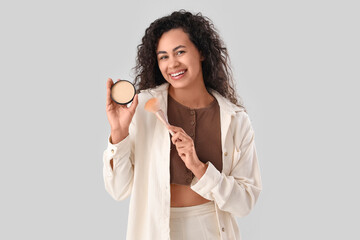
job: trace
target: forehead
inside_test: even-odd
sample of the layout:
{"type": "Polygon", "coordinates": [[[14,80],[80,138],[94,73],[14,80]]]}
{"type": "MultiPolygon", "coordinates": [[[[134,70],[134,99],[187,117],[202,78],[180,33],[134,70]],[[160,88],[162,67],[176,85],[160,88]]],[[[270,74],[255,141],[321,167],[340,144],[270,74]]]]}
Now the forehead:
{"type": "Polygon", "coordinates": [[[178,29],[173,29],[166,32],[160,37],[158,44],[157,50],[164,50],[169,49],[175,47],[179,45],[183,45],[187,47],[192,44],[189,38],[187,33],[186,33],[180,28],[178,29]]]}

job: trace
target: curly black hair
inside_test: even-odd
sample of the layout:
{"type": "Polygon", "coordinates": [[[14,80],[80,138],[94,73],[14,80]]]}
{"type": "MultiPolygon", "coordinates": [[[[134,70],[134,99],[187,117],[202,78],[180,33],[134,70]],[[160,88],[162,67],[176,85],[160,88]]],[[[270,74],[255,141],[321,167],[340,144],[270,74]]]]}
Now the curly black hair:
{"type": "Polygon", "coordinates": [[[226,48],[211,20],[200,13],[194,14],[182,9],[174,12],[169,15],[156,20],[146,29],[145,34],[142,39],[142,43],[137,46],[137,51],[136,65],[134,68],[136,76],[135,79],[135,84],[138,91],[149,88],[153,88],[166,82],[159,69],[157,60],[156,51],[159,40],[162,34],[172,29],[181,28],[184,32],[188,34],[190,40],[204,57],[202,64],[203,77],[206,88],[215,90],[236,105],[244,108],[238,100],[236,92],[234,89],[234,83],[229,62],[229,56],[226,48]]]}

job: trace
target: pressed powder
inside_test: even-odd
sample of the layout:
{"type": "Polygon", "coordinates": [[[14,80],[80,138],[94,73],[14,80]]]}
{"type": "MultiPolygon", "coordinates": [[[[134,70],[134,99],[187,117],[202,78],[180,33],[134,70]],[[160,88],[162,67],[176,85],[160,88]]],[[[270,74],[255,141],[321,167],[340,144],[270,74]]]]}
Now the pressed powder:
{"type": "Polygon", "coordinates": [[[133,99],[135,95],[135,89],[134,85],[130,82],[126,80],[120,80],[113,85],[112,84],[111,91],[111,96],[112,100],[119,104],[124,105],[125,105],[131,102],[133,99]]]}

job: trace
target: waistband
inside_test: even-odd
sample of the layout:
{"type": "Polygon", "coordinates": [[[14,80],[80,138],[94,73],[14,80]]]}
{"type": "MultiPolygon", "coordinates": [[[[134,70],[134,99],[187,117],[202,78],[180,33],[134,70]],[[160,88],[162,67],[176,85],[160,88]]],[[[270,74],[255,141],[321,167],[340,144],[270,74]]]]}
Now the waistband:
{"type": "Polygon", "coordinates": [[[171,207],[170,210],[170,218],[178,218],[187,217],[205,214],[208,213],[215,212],[215,205],[213,201],[211,201],[206,203],[198,205],[186,207],[171,207]]]}

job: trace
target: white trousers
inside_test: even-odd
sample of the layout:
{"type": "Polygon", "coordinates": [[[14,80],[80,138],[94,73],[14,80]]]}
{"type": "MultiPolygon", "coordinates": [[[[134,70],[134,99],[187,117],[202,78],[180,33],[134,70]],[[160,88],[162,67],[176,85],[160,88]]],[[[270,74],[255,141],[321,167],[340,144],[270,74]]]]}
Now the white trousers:
{"type": "Polygon", "coordinates": [[[220,240],[220,236],[218,224],[216,217],[215,206],[213,201],[203,204],[187,207],[171,207],[170,214],[170,239],[173,240],[220,240]]]}

